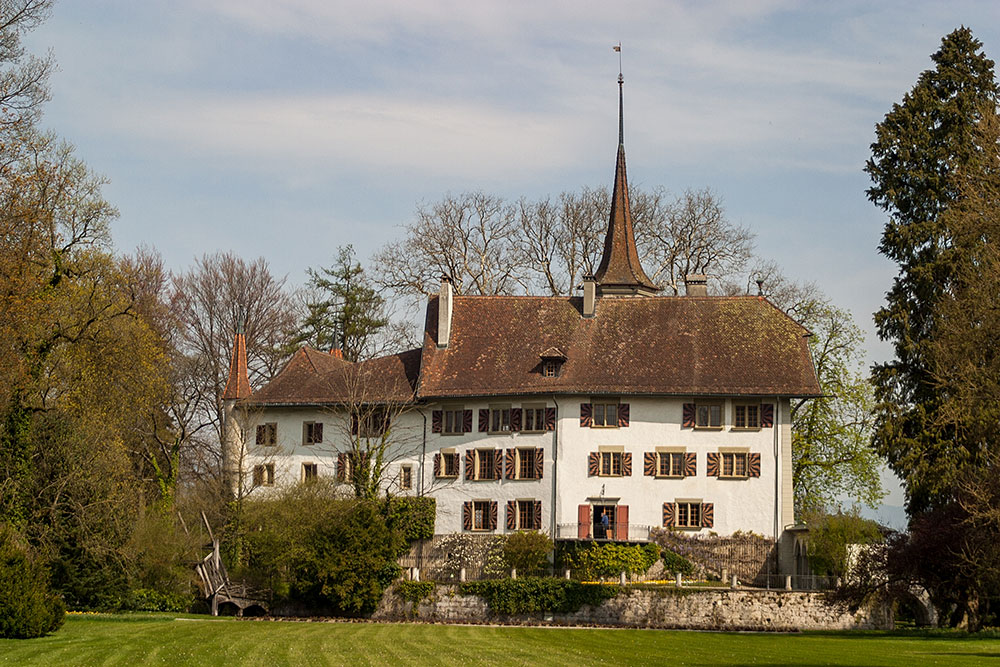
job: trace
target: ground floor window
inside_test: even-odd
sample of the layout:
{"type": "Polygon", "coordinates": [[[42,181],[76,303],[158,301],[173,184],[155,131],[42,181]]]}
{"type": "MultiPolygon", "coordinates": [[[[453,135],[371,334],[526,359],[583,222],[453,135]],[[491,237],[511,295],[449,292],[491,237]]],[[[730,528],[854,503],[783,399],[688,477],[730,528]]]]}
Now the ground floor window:
{"type": "Polygon", "coordinates": [[[272,486],[274,483],[274,463],[269,463],[267,464],[263,464],[255,465],[253,469],[253,486],[272,486]]]}
{"type": "Polygon", "coordinates": [[[412,487],[412,466],[408,465],[403,465],[400,470],[400,489],[405,490],[410,490],[412,487]]]}
{"type": "Polygon", "coordinates": [[[491,505],[491,501],[473,501],[473,530],[491,530],[492,526],[490,521],[491,505]]]}
{"type": "Polygon", "coordinates": [[[521,500],[517,502],[518,524],[518,528],[528,530],[537,530],[541,528],[536,522],[536,514],[535,510],[536,502],[532,500],[521,500]]]}
{"type": "Polygon", "coordinates": [[[318,478],[318,465],[315,463],[302,463],[302,480],[306,482],[314,480],[318,478]]]}

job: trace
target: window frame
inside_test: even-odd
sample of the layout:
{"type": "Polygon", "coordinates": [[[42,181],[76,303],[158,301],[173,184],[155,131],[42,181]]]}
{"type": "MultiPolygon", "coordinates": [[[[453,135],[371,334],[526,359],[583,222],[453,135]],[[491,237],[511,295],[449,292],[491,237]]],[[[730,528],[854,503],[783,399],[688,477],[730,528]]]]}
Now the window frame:
{"type": "Polygon", "coordinates": [[[383,438],[389,430],[391,421],[388,409],[384,406],[364,406],[355,412],[353,418],[357,420],[357,437],[369,440],[383,438]]]}
{"type": "Polygon", "coordinates": [[[275,476],[274,463],[263,463],[254,465],[252,473],[252,485],[254,488],[259,487],[267,487],[274,486],[275,476]]]}
{"type": "Polygon", "coordinates": [[[619,410],[621,402],[619,398],[606,398],[594,399],[592,398],[590,402],[591,408],[591,417],[590,428],[606,429],[619,428],[619,410]],[[612,424],[607,424],[607,408],[614,405],[614,418],[612,424]],[[597,414],[600,405],[601,421],[603,423],[598,423],[597,414]]]}
{"type": "Polygon", "coordinates": [[[448,406],[442,408],[441,435],[446,436],[451,436],[462,435],[465,433],[464,428],[464,406],[448,406]],[[449,430],[449,425],[451,425],[456,430],[449,430]],[[449,423],[449,416],[453,418],[449,423]]]}
{"type": "Polygon", "coordinates": [[[303,427],[302,444],[305,446],[309,446],[323,443],[323,422],[313,421],[303,421],[303,427]],[[319,425],[319,438],[316,437],[316,426],[319,425]]]}
{"type": "Polygon", "coordinates": [[[511,404],[492,404],[488,406],[489,412],[489,419],[487,429],[487,433],[492,435],[509,434],[512,432],[511,425],[511,404]]]}
{"type": "Polygon", "coordinates": [[[317,462],[302,462],[301,467],[301,481],[304,483],[312,482],[319,478],[319,468],[317,462]]]}
{"type": "Polygon", "coordinates": [[[412,490],[412,464],[404,464],[400,466],[399,481],[399,488],[402,490],[412,490]]]}
{"type": "Polygon", "coordinates": [[[542,376],[545,378],[555,378],[559,376],[561,364],[558,360],[544,360],[542,367],[542,376]]]}
{"type": "Polygon", "coordinates": [[[517,447],[515,450],[515,480],[535,480],[539,478],[535,475],[536,461],[538,450],[534,447],[517,447]],[[526,465],[528,474],[523,476],[522,472],[526,465]],[[530,465],[526,462],[530,460],[530,465]]]}
{"type": "Polygon", "coordinates": [[[459,452],[455,450],[443,450],[440,452],[441,458],[441,465],[439,478],[456,479],[461,475],[461,458],[459,452]],[[454,472],[449,475],[448,468],[448,460],[454,461],[454,472]]]}
{"type": "Polygon", "coordinates": [[[605,448],[601,447],[598,452],[599,459],[598,464],[598,477],[623,477],[624,461],[624,448],[605,448]],[[606,456],[611,471],[607,471],[605,466],[606,456]],[[617,472],[614,471],[617,463],[617,472]]]}
{"type": "Polygon", "coordinates": [[[474,448],[474,477],[473,481],[497,481],[498,477],[495,476],[496,464],[496,458],[498,455],[498,450],[494,448],[483,448],[474,448]],[[489,476],[481,475],[484,466],[489,476]],[[480,456],[485,452],[490,453],[485,459],[480,456]]]}
{"type": "Polygon", "coordinates": [[[489,500],[472,500],[472,532],[491,532],[493,529],[490,525],[490,517],[493,501],[489,500]],[[482,520],[482,525],[477,525],[477,520],[480,516],[478,509],[483,508],[481,516],[482,520]]]}
{"type": "Polygon", "coordinates": [[[277,422],[267,422],[256,425],[256,444],[260,446],[269,447],[273,447],[277,445],[277,422]],[[263,437],[259,436],[263,433],[263,437]]]}
{"type": "Polygon", "coordinates": [[[655,477],[673,479],[686,477],[684,473],[686,461],[686,450],[678,449],[656,450],[656,473],[655,477]],[[663,463],[665,460],[669,462],[668,466],[669,472],[663,473],[663,463]],[[676,456],[677,467],[674,466],[676,456]]]}
{"type": "Polygon", "coordinates": [[[516,526],[515,530],[540,530],[542,526],[535,526],[535,499],[515,499],[516,517],[516,526]],[[524,525],[523,519],[525,508],[529,519],[529,526],[524,525]]]}
{"type": "Polygon", "coordinates": [[[733,421],[732,430],[749,431],[757,431],[761,430],[761,404],[754,402],[739,402],[733,404],[733,421]],[[751,408],[755,411],[755,423],[751,424],[749,412],[751,408]],[[738,424],[742,418],[743,425],[738,424]]]}
{"type": "Polygon", "coordinates": [[[720,430],[724,428],[725,424],[725,403],[721,401],[704,401],[695,403],[695,418],[694,429],[699,430],[720,430]],[[719,419],[718,424],[712,424],[712,408],[717,408],[719,419]],[[707,409],[708,419],[706,424],[701,424],[701,419],[702,409],[707,409]]]}
{"type": "Polygon", "coordinates": [[[674,501],[674,527],[683,530],[700,530],[703,526],[703,504],[701,500],[687,499],[679,499],[674,501]],[[687,521],[683,523],[681,521],[682,511],[687,521]],[[692,514],[698,518],[696,522],[691,522],[692,514]]]}
{"type": "Polygon", "coordinates": [[[545,432],[545,421],[547,405],[543,403],[536,403],[534,404],[522,404],[521,408],[522,412],[522,426],[521,433],[540,433],[545,432]],[[527,425],[529,420],[528,415],[531,414],[531,420],[532,427],[528,429],[527,425]]]}
{"type": "Polygon", "coordinates": [[[724,449],[719,451],[719,473],[718,477],[721,479],[745,479],[749,478],[749,450],[744,450],[724,449]],[[742,459],[742,473],[737,475],[737,461],[742,459]],[[726,473],[726,464],[727,458],[732,462],[730,472],[726,473]]]}

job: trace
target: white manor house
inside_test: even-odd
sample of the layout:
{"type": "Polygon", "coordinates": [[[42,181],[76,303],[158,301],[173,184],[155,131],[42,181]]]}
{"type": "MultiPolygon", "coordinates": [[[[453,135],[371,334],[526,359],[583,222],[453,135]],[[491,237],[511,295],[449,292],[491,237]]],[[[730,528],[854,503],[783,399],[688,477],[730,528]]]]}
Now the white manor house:
{"type": "Polygon", "coordinates": [[[685,296],[661,296],[639,263],[630,216],[624,147],[620,135],[611,208],[602,260],[596,274],[585,277],[582,297],[459,296],[446,276],[427,304],[422,347],[354,364],[338,354],[302,347],[270,383],[250,393],[242,334],[237,334],[225,400],[227,422],[224,452],[233,478],[252,494],[325,476],[351,484],[353,462],[378,469],[383,489],[395,494],[430,495],[437,501],[435,533],[504,533],[526,529],[543,530],[556,539],[648,540],[651,528],[668,527],[697,534],[751,531],[780,541],[794,525],[790,401],[821,395],[807,344],[809,332],[761,296],[708,296],[705,276],[687,276],[685,296]],[[387,444],[384,458],[374,460],[352,455],[372,442],[387,444]]]}

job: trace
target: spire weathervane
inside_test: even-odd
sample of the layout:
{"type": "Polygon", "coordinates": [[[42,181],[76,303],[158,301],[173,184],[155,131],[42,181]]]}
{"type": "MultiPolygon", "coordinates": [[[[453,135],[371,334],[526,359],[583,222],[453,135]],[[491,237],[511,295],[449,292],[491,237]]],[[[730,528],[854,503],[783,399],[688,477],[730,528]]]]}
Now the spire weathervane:
{"type": "Polygon", "coordinates": [[[624,80],[622,72],[621,44],[619,41],[619,44],[613,47],[613,50],[619,54],[619,75],[618,79],[619,87],[619,144],[624,145],[623,105],[623,84],[624,80]]]}

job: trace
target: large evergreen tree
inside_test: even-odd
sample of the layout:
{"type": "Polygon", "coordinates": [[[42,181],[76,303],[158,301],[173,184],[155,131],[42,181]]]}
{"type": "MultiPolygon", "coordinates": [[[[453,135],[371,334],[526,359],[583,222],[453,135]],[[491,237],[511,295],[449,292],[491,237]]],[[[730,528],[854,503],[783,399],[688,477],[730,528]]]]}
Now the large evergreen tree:
{"type": "Polygon", "coordinates": [[[363,267],[356,261],[353,246],[339,247],[334,265],[319,270],[309,269],[310,284],[318,297],[307,302],[307,313],[299,327],[299,333],[294,342],[298,344],[306,343],[318,349],[340,348],[346,360],[355,361],[373,355],[376,336],[390,323],[385,314],[384,299],[370,286],[365,277],[363,267]]]}
{"type": "Polygon", "coordinates": [[[904,481],[910,515],[947,502],[964,466],[975,462],[980,454],[975,445],[964,440],[961,430],[939,417],[942,397],[930,367],[929,350],[934,337],[936,306],[952,288],[957,271],[967,259],[967,250],[955,246],[946,213],[962,202],[962,179],[984,170],[995,145],[984,145],[979,125],[995,116],[998,94],[993,61],[987,58],[969,28],[961,27],[943,38],[941,49],[931,57],[936,67],[922,73],[913,89],[886,116],[876,128],[876,137],[866,169],[874,183],[867,193],[870,200],[889,214],[879,250],[900,266],[884,307],[874,315],[880,337],[895,344],[895,360],[876,366],[873,378],[878,403],[874,445],[904,481]]]}

